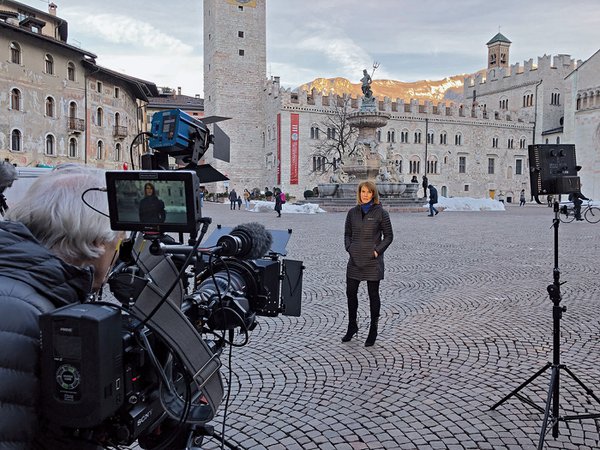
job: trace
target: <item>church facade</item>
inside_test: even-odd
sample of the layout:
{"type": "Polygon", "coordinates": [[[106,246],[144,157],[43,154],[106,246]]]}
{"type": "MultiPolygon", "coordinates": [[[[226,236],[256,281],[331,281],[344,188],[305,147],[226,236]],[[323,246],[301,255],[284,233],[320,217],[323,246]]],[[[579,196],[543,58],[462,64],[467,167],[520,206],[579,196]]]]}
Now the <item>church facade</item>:
{"type": "MultiPolygon", "coordinates": [[[[431,103],[400,99],[378,98],[377,108],[391,117],[377,135],[377,152],[392,163],[398,175],[407,183],[416,175],[420,181],[424,174],[443,196],[494,197],[501,194],[510,202],[515,200],[522,189],[529,191],[528,145],[542,143],[586,143],[586,149],[578,149],[578,163],[589,160],[583,154],[589,146],[580,132],[584,113],[575,114],[578,120],[572,119],[576,96],[586,96],[585,105],[598,105],[595,61],[582,66],[581,76],[571,75],[581,63],[571,59],[569,55],[545,56],[519,64],[509,65],[510,41],[500,33],[487,42],[488,58],[486,74],[464,80],[464,104],[431,103]],[[579,86],[584,77],[586,87],[579,86]]],[[[231,163],[213,163],[229,176],[236,189],[278,186],[291,195],[301,198],[304,191],[331,180],[331,161],[323,161],[318,151],[326,140],[336,140],[330,119],[338,113],[340,105],[348,105],[348,113],[360,109],[361,98],[346,98],[313,91],[292,91],[281,87],[279,76],[266,80],[266,0],[204,0],[205,50],[204,75],[206,116],[215,115],[233,117],[223,125],[231,140],[231,163]]],[[[587,179],[587,163],[580,175],[587,179]]]]}

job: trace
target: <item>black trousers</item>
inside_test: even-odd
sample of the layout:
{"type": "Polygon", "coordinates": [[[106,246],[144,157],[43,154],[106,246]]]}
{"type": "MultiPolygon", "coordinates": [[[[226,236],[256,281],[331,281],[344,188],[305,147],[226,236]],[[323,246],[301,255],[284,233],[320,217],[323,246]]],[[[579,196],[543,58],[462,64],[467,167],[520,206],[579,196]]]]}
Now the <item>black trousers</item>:
{"type": "MultiPolygon", "coordinates": [[[[346,291],[348,303],[349,319],[349,323],[357,323],[358,298],[358,289],[361,281],[347,277],[347,284],[346,291]]],[[[380,280],[376,281],[367,281],[367,288],[370,304],[370,312],[371,320],[378,320],[380,313],[380,297],[379,292],[380,280]]]]}

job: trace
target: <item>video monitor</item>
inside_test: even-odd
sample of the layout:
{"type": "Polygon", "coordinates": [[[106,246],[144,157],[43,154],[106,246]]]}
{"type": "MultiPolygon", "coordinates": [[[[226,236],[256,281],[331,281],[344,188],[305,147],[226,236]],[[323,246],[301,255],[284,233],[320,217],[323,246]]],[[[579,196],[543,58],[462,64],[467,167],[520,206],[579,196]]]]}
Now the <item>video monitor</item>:
{"type": "Polygon", "coordinates": [[[183,232],[192,233],[198,230],[201,213],[198,194],[199,186],[199,180],[195,172],[187,171],[159,171],[106,171],[106,178],[110,220],[112,230],[119,230],[153,232],[183,232]]]}

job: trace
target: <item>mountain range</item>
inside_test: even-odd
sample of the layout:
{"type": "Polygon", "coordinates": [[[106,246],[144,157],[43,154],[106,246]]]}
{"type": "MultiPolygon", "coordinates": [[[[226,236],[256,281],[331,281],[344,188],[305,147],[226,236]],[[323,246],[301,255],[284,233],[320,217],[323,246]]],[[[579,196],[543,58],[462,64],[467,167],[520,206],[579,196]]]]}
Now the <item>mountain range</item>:
{"type": "MultiPolygon", "coordinates": [[[[430,100],[435,103],[442,102],[450,102],[461,103],[464,97],[463,90],[464,78],[476,75],[474,74],[462,74],[444,78],[440,80],[423,80],[412,82],[406,82],[391,80],[373,80],[371,87],[374,96],[379,98],[388,97],[393,101],[400,98],[407,103],[412,99],[418,99],[420,103],[426,100],[430,100]]],[[[361,83],[352,83],[344,78],[339,77],[335,78],[318,78],[299,87],[309,92],[314,89],[325,94],[335,94],[339,95],[348,94],[354,97],[362,97],[361,83]]]]}

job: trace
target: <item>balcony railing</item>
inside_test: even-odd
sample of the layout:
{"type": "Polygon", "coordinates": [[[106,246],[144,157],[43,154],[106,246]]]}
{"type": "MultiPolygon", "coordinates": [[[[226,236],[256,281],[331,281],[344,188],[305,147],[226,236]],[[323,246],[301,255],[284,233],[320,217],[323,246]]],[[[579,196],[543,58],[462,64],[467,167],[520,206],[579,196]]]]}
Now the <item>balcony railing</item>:
{"type": "Polygon", "coordinates": [[[84,120],[82,119],[77,118],[73,117],[69,117],[68,120],[68,127],[69,131],[82,132],[84,131],[84,120]]]}
{"type": "Polygon", "coordinates": [[[118,125],[113,127],[113,136],[122,138],[127,137],[127,127],[125,126],[120,126],[118,125]]]}

